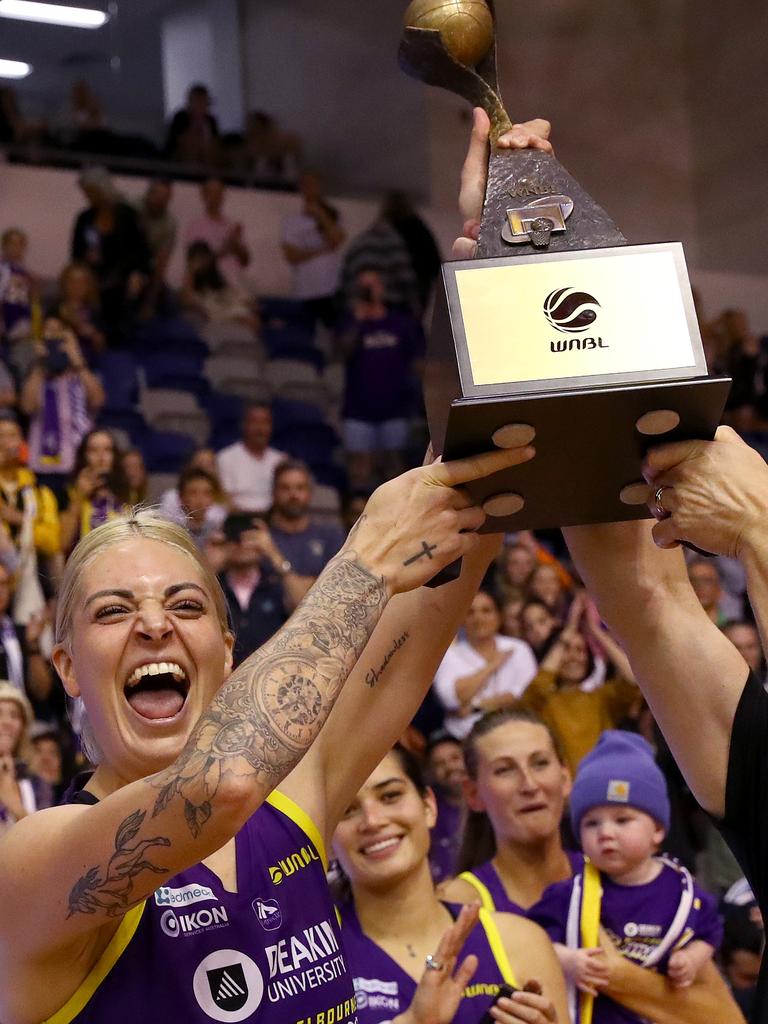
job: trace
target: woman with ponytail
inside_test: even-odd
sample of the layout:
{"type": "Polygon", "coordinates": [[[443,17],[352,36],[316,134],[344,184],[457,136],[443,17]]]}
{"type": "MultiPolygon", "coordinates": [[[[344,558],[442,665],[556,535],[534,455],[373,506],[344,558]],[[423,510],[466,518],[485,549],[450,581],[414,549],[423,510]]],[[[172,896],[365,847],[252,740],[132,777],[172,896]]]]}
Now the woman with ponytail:
{"type": "Polygon", "coordinates": [[[467,789],[468,814],[459,859],[459,877],[441,889],[447,898],[466,903],[479,898],[488,909],[522,914],[539,899],[546,886],[571,877],[584,861],[580,854],[564,851],[559,828],[571,786],[571,776],[562,759],[553,733],[536,714],[525,709],[505,709],[489,713],[477,722],[464,743],[468,776],[467,789]]]}

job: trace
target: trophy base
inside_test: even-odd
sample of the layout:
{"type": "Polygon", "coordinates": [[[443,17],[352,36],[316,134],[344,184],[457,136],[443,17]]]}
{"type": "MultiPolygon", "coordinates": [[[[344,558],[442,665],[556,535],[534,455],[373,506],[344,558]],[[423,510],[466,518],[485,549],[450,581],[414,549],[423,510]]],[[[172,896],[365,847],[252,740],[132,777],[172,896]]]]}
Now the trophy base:
{"type": "Polygon", "coordinates": [[[730,378],[701,378],[659,382],[495,398],[465,398],[452,401],[444,440],[432,437],[434,451],[450,461],[493,449],[493,434],[508,424],[527,424],[535,429],[535,459],[466,486],[474,501],[490,512],[482,532],[504,532],[633,520],[649,517],[641,465],[650,447],[682,440],[710,440],[719,425],[731,383],[730,378]],[[642,433],[637,424],[644,417],[641,427],[655,433],[642,433]],[[651,414],[662,411],[667,414],[654,420],[651,414]]]}

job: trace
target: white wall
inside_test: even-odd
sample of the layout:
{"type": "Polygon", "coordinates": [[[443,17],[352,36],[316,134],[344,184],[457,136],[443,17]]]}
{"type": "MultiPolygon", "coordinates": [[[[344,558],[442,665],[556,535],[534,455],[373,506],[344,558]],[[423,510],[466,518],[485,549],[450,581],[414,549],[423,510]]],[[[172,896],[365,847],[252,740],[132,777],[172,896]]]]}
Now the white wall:
{"type": "Polygon", "coordinates": [[[178,109],[185,105],[187,92],[191,83],[212,83],[214,71],[212,26],[206,9],[202,6],[170,15],[164,19],[161,26],[164,102],[166,117],[170,117],[178,109]]]}
{"type": "Polygon", "coordinates": [[[241,131],[244,123],[243,85],[239,25],[239,14],[237,0],[207,0],[207,2],[189,6],[164,18],[161,25],[164,97],[165,112],[168,118],[186,103],[187,92],[191,84],[204,83],[209,87],[213,100],[213,110],[222,131],[241,131]]]}
{"type": "MultiPolygon", "coordinates": [[[[11,226],[21,227],[30,237],[29,268],[45,278],[55,278],[68,261],[71,232],[75,217],[85,204],[76,182],[77,172],[0,164],[0,231],[11,226]]],[[[253,252],[252,275],[260,294],[288,294],[290,290],[290,275],[280,249],[281,225],[282,218],[298,209],[300,200],[291,194],[230,188],[227,196],[226,211],[230,217],[243,223],[245,240],[253,252]]],[[[335,201],[350,236],[360,232],[374,219],[376,205],[370,202],[348,199],[335,201]]],[[[177,183],[174,187],[172,211],[182,226],[201,214],[198,186],[188,183],[177,183]]],[[[145,179],[115,177],[116,184],[127,197],[138,197],[146,187],[145,179]]],[[[183,262],[182,245],[178,244],[170,270],[171,283],[180,283],[183,262]]]]}

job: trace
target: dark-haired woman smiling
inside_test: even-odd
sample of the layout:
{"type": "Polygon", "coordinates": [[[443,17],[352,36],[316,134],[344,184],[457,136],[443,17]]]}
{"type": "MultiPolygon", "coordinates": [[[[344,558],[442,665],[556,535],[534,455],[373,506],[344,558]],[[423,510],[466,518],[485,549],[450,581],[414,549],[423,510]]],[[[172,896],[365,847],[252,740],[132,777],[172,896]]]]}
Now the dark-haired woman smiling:
{"type": "Polygon", "coordinates": [[[457,924],[464,937],[457,984],[449,993],[449,965],[437,954],[446,931],[451,930],[461,908],[439,901],[432,882],[428,858],[430,829],[437,815],[434,796],[424,783],[410,754],[396,748],[373,770],[334,832],[333,847],[352,890],[341,909],[345,948],[356,985],[359,1024],[382,1024],[394,1020],[399,1024],[476,1024],[491,1006],[503,981],[519,989],[534,981],[534,991],[518,992],[489,1011],[498,1024],[568,1022],[564,982],[551,945],[539,928],[521,916],[480,910],[477,924],[465,918],[457,924]],[[431,972],[443,973],[442,985],[436,987],[431,972]]]}

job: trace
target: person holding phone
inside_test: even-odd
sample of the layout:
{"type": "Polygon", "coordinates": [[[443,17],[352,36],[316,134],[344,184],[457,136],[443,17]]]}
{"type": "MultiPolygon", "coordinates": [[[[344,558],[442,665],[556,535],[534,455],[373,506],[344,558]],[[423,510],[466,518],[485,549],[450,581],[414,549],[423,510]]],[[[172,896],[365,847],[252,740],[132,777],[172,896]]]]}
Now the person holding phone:
{"type": "Polygon", "coordinates": [[[238,665],[249,652],[262,644],[277,631],[290,614],[285,601],[284,577],[265,554],[263,534],[267,529],[263,519],[250,513],[229,513],[223,524],[223,542],[206,548],[209,563],[217,571],[227,604],[235,639],[233,653],[234,665],[238,665]]]}
{"type": "Polygon", "coordinates": [[[92,425],[93,419],[104,404],[105,392],[99,379],[89,368],[73,331],[56,316],[48,316],[43,323],[42,339],[35,345],[35,360],[22,386],[20,401],[21,410],[30,418],[29,437],[29,467],[37,476],[39,483],[50,487],[59,501],[65,500],[67,479],[74,468],[78,445],[92,425]]]}
{"type": "Polygon", "coordinates": [[[110,431],[102,427],[87,432],[78,447],[67,503],[61,513],[61,539],[63,552],[68,555],[80,538],[103,523],[121,513],[127,508],[129,497],[129,488],[115,440],[110,431]]]}

